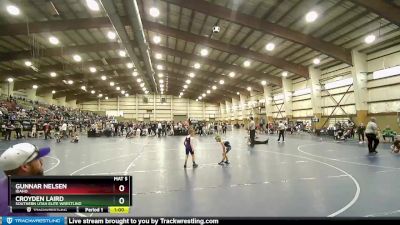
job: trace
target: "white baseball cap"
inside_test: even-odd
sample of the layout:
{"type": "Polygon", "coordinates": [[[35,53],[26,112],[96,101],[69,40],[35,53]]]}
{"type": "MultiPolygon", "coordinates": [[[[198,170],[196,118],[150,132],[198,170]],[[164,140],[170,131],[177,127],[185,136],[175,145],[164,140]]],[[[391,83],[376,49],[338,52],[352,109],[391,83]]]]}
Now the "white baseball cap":
{"type": "Polygon", "coordinates": [[[7,171],[16,169],[23,165],[47,155],[50,151],[50,147],[38,148],[34,145],[29,143],[21,143],[12,146],[5,151],[0,157],[0,167],[3,171],[7,171]]]}

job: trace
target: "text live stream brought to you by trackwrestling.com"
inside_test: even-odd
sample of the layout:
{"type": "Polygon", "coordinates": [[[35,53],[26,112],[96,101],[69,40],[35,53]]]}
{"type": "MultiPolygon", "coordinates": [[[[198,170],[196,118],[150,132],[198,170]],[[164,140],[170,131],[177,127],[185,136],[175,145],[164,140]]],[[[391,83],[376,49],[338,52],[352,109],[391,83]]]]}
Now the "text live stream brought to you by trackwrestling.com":
{"type": "Polygon", "coordinates": [[[360,222],[364,225],[386,224],[398,224],[399,220],[378,218],[373,219],[359,218],[337,218],[333,219],[323,218],[293,218],[295,217],[287,218],[248,218],[244,217],[234,218],[175,218],[153,217],[151,218],[147,217],[143,218],[129,217],[2,217],[0,221],[4,225],[26,225],[30,224],[35,225],[39,224],[42,225],[64,225],[75,224],[73,225],[82,224],[103,224],[122,225],[126,224],[139,225],[178,225],[193,224],[206,225],[238,223],[239,224],[267,224],[265,223],[274,224],[297,224],[318,225],[328,223],[328,224],[341,223],[339,224],[348,223],[360,222]]]}
{"type": "Polygon", "coordinates": [[[76,224],[115,224],[119,225],[122,224],[145,225],[157,225],[180,224],[194,224],[205,225],[209,224],[212,225],[216,224],[220,224],[220,219],[198,218],[145,218],[123,217],[106,217],[102,218],[90,217],[92,218],[84,217],[2,217],[1,221],[3,225],[18,225],[22,224],[24,225],[33,224],[48,225],[46,224],[53,225],[76,224]]]}

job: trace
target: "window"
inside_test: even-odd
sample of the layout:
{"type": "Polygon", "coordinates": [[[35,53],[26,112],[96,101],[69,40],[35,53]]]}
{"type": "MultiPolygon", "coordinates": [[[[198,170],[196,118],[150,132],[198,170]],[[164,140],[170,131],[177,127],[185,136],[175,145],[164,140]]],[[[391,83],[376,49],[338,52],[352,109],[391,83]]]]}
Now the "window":
{"type": "Polygon", "coordinates": [[[380,70],[373,72],[373,79],[378,79],[382,78],[387,77],[398,75],[400,75],[400,66],[397,66],[389,68],[381,70],[380,70]]]}
{"type": "Polygon", "coordinates": [[[293,96],[298,96],[307,94],[311,93],[311,89],[309,88],[304,88],[306,89],[301,89],[294,91],[293,96]]]}
{"type": "Polygon", "coordinates": [[[340,80],[328,83],[327,82],[324,86],[326,90],[346,86],[353,84],[353,78],[348,78],[346,79],[340,80]]]}

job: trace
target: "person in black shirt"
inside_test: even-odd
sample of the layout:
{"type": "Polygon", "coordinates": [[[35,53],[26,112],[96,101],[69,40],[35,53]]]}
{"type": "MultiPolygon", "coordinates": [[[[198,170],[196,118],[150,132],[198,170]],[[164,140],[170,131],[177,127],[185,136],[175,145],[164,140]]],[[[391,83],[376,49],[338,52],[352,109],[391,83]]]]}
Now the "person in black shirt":
{"type": "Polygon", "coordinates": [[[162,134],[163,136],[167,136],[166,131],[166,126],[165,122],[163,123],[162,124],[162,134]]]}

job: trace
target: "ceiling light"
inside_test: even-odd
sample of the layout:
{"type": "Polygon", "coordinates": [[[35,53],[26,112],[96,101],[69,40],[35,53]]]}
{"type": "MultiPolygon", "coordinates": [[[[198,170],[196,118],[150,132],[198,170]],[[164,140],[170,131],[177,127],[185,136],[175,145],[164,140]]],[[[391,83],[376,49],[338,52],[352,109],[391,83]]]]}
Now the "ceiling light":
{"type": "Polygon", "coordinates": [[[74,55],[73,57],[74,61],[79,62],[82,60],[81,56],[77,55],[74,55]]]}
{"type": "Polygon", "coordinates": [[[288,72],[284,71],[283,73],[282,71],[282,76],[285,77],[289,76],[288,75],[288,72]]]}
{"type": "Polygon", "coordinates": [[[162,60],[162,54],[160,53],[156,53],[155,56],[155,58],[160,60],[161,58],[162,60]]]}
{"type": "Polygon", "coordinates": [[[251,64],[252,63],[248,60],[247,60],[243,63],[244,67],[249,67],[251,64]]]}
{"type": "Polygon", "coordinates": [[[240,93],[238,92],[235,94],[240,95],[240,93]]]}
{"type": "Polygon", "coordinates": [[[181,98],[181,96],[178,97],[181,98]]]}
{"type": "Polygon", "coordinates": [[[251,87],[247,87],[247,90],[250,91],[253,89],[251,87]]]}
{"type": "Polygon", "coordinates": [[[147,91],[147,88],[145,87],[142,88],[143,91],[147,91]]]}
{"type": "Polygon", "coordinates": [[[107,77],[103,75],[102,77],[101,75],[101,80],[105,81],[107,78],[107,77]]]}
{"type": "Polygon", "coordinates": [[[87,5],[90,10],[95,11],[99,11],[100,9],[98,4],[96,0],[86,0],[87,5]]]}
{"type": "Polygon", "coordinates": [[[161,65],[158,65],[156,66],[157,70],[163,70],[165,68],[161,65]]]}
{"type": "Polygon", "coordinates": [[[164,74],[162,73],[158,73],[158,77],[160,78],[164,77],[164,74]]]}
{"type": "Polygon", "coordinates": [[[116,86],[116,90],[119,91],[120,89],[119,85],[117,88],[116,86]]]}
{"type": "Polygon", "coordinates": [[[204,93],[203,92],[202,97],[206,97],[206,94],[204,93]]]}
{"type": "Polygon", "coordinates": [[[162,84],[160,84],[160,88],[163,88],[165,86],[162,84]]]}
{"type": "Polygon", "coordinates": [[[72,85],[73,83],[73,81],[72,80],[68,80],[68,84],[72,85]]]}
{"type": "Polygon", "coordinates": [[[94,67],[90,67],[89,70],[91,73],[94,73],[98,70],[94,67]]]}
{"type": "Polygon", "coordinates": [[[233,76],[234,78],[236,74],[235,73],[235,72],[230,72],[229,75],[229,77],[233,78],[233,76]]]}
{"type": "Polygon", "coordinates": [[[132,72],[132,74],[134,77],[138,76],[138,72],[137,71],[133,71],[135,72],[132,72]]]}
{"type": "Polygon", "coordinates": [[[145,91],[145,94],[148,94],[149,92],[150,91],[145,91]]]}
{"type": "Polygon", "coordinates": [[[212,85],[212,89],[215,90],[218,88],[214,85],[213,87],[212,85]]]}
{"type": "Polygon", "coordinates": [[[38,87],[38,85],[33,85],[32,87],[33,89],[37,89],[38,87]]]}
{"type": "Polygon", "coordinates": [[[267,51],[273,51],[275,47],[275,44],[273,43],[268,43],[265,47],[267,51]]]}
{"type": "Polygon", "coordinates": [[[202,66],[198,63],[195,63],[194,66],[195,69],[198,69],[202,66]]]}
{"type": "Polygon", "coordinates": [[[153,37],[153,41],[155,44],[159,44],[161,41],[161,37],[159,36],[155,36],[153,37]]]}
{"type": "Polygon", "coordinates": [[[305,17],[306,21],[306,22],[310,23],[315,21],[318,17],[318,15],[315,11],[311,11],[307,13],[305,17]]]}
{"type": "Polygon", "coordinates": [[[367,36],[366,36],[364,40],[365,43],[369,44],[373,43],[376,39],[376,36],[372,34],[367,36]]]}
{"type": "Polygon", "coordinates": [[[130,69],[133,68],[134,64],[133,66],[133,63],[127,63],[126,66],[128,66],[126,67],[130,69]]]}
{"type": "Polygon", "coordinates": [[[149,10],[149,14],[153,17],[157,17],[161,14],[160,13],[159,9],[155,7],[151,7],[149,10]]]}
{"type": "Polygon", "coordinates": [[[183,95],[183,92],[180,92],[180,95],[183,95]]]}
{"type": "Polygon", "coordinates": [[[85,86],[81,86],[81,89],[86,91],[86,87],[85,86]]]}
{"type": "Polygon", "coordinates": [[[164,83],[164,81],[165,80],[161,79],[159,81],[160,84],[164,83]]]}
{"type": "Polygon", "coordinates": [[[185,84],[183,87],[185,89],[189,88],[187,87],[189,86],[185,84]]]}
{"type": "Polygon", "coordinates": [[[187,75],[191,78],[194,78],[195,77],[195,73],[191,72],[187,75]]]}
{"type": "Polygon", "coordinates": [[[54,90],[52,90],[52,94],[55,94],[57,92],[54,90]]]}
{"type": "Polygon", "coordinates": [[[106,100],[110,99],[106,96],[105,99],[106,100]]]}
{"type": "Polygon", "coordinates": [[[320,59],[316,58],[313,60],[314,65],[315,64],[316,65],[320,64],[320,59]]]}
{"type": "Polygon", "coordinates": [[[20,14],[20,12],[19,8],[14,5],[8,5],[6,8],[9,14],[13,15],[15,16],[20,14]]]}
{"type": "Polygon", "coordinates": [[[58,38],[57,38],[53,36],[49,37],[49,42],[54,45],[60,44],[59,43],[59,42],[58,38]]]}
{"type": "Polygon", "coordinates": [[[268,83],[264,80],[260,82],[262,83],[261,84],[264,86],[268,83]]]}
{"type": "Polygon", "coordinates": [[[12,83],[14,81],[13,78],[9,78],[6,80],[10,83],[12,83]]]}
{"type": "Polygon", "coordinates": [[[138,78],[136,81],[139,83],[143,82],[142,81],[142,79],[138,78]]]}
{"type": "Polygon", "coordinates": [[[121,57],[125,57],[126,56],[126,52],[123,50],[119,50],[119,54],[121,57]]]}
{"type": "Polygon", "coordinates": [[[202,100],[202,96],[201,97],[200,95],[199,100],[202,100]]]}
{"type": "Polygon", "coordinates": [[[116,84],[113,82],[108,83],[111,85],[109,86],[114,86],[116,84]]]}
{"type": "Polygon", "coordinates": [[[107,37],[111,40],[113,40],[117,37],[116,36],[115,32],[110,31],[107,33],[107,37]]]}
{"type": "Polygon", "coordinates": [[[224,80],[221,80],[220,79],[219,84],[223,85],[224,84],[224,80]]]}
{"type": "Polygon", "coordinates": [[[140,87],[144,87],[145,85],[146,84],[142,83],[141,82],[140,87]]]}
{"type": "Polygon", "coordinates": [[[201,49],[200,53],[202,57],[203,56],[204,57],[208,55],[209,53],[207,49],[201,49]]]}
{"type": "Polygon", "coordinates": [[[125,91],[123,90],[122,89],[121,94],[125,94],[125,91]]]}
{"type": "Polygon", "coordinates": [[[125,97],[129,97],[129,94],[127,93],[126,92],[125,97]]]}
{"type": "Polygon", "coordinates": [[[54,72],[51,72],[50,75],[52,77],[56,77],[58,75],[54,72]]]}
{"type": "Polygon", "coordinates": [[[210,94],[212,92],[209,90],[207,90],[207,94],[210,94]]]}
{"type": "Polygon", "coordinates": [[[32,62],[30,61],[25,61],[24,65],[25,63],[25,66],[29,67],[32,66],[32,62]]]}
{"type": "Polygon", "coordinates": [[[98,97],[101,97],[99,98],[103,97],[103,94],[99,94],[98,97]]]}
{"type": "Polygon", "coordinates": [[[95,94],[96,93],[93,89],[91,92],[91,94],[95,94]]]}
{"type": "Polygon", "coordinates": [[[196,99],[197,103],[199,99],[196,99]]]}
{"type": "Polygon", "coordinates": [[[185,80],[186,84],[190,84],[191,82],[191,80],[186,80],[186,82],[185,80]]]}

